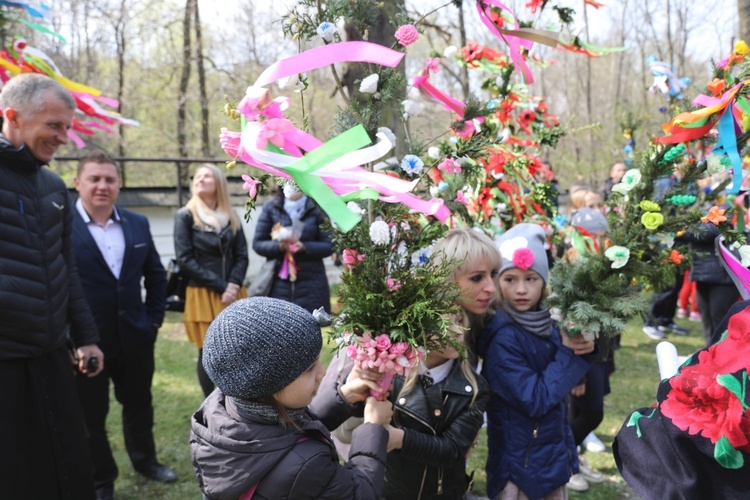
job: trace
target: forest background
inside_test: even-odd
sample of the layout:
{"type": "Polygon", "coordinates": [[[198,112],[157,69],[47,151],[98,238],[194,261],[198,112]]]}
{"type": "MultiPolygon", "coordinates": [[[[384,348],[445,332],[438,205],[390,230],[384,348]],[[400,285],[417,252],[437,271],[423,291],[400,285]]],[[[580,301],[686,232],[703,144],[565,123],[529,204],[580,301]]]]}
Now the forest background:
{"type": "MultiPolygon", "coordinates": [[[[5,46],[15,34],[25,37],[28,44],[49,54],[67,78],[93,86],[120,101],[120,113],[141,123],[139,127],[121,126],[115,136],[101,133],[86,139],[89,147],[100,148],[120,157],[225,158],[218,141],[219,128],[230,124],[222,110],[228,98],[235,102],[265,67],[284,57],[309,48],[282,35],[280,19],[293,1],[237,0],[51,0],[49,26],[67,39],[67,43],[11,22],[4,23],[0,35],[5,46]]],[[[542,152],[552,163],[563,187],[580,178],[597,185],[607,178],[610,164],[624,159],[625,129],[633,129],[636,149],[661,132],[661,126],[672,114],[665,96],[647,91],[653,80],[646,61],[649,54],[671,64],[677,76],[690,78],[693,83],[686,96],[693,97],[711,74],[711,61],[725,56],[738,38],[749,39],[750,21],[750,0],[719,0],[715,2],[610,0],[597,10],[577,0],[549,2],[576,9],[576,23],[583,39],[602,47],[622,46],[628,49],[595,59],[539,46],[535,55],[554,63],[543,69],[531,67],[537,76],[531,94],[545,96],[552,113],[557,114],[568,133],[555,150],[542,152]]],[[[408,52],[405,74],[414,75],[432,51],[440,53],[450,44],[459,47],[472,40],[504,51],[498,40],[481,27],[470,2],[463,2],[462,10],[452,5],[427,16],[422,24],[426,33],[408,52]]],[[[328,137],[337,109],[345,103],[330,91],[336,87],[330,72],[319,71],[308,74],[310,86],[304,93],[304,106],[293,106],[289,118],[302,125],[301,109],[305,109],[308,132],[324,140],[328,137]]],[[[130,161],[124,166],[126,187],[175,186],[174,163],[155,164],[130,161]]],[[[433,83],[465,102],[471,93],[482,92],[464,68],[444,63],[442,72],[433,76],[433,83]]],[[[410,126],[427,139],[442,134],[451,117],[437,105],[425,103],[425,112],[410,120],[410,126]]],[[[385,0],[383,9],[393,15],[403,8],[416,20],[446,3],[432,0],[385,0]]],[[[505,2],[521,17],[543,28],[546,19],[532,16],[522,0],[505,2]]],[[[60,162],[52,166],[72,185],[73,164],[60,162]]],[[[70,145],[57,154],[77,156],[76,146],[70,145]]]]}

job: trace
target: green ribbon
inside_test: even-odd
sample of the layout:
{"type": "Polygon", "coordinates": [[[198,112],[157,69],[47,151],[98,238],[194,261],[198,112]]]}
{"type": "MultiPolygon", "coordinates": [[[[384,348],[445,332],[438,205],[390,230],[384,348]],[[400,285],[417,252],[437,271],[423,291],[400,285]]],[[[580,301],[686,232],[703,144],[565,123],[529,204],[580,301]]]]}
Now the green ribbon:
{"type": "Polygon", "coordinates": [[[46,34],[53,36],[59,39],[63,44],[67,44],[67,40],[61,35],[43,26],[26,20],[21,18],[13,17],[12,20],[23,23],[24,24],[32,29],[40,32],[46,34]]]}
{"type": "MultiPolygon", "coordinates": [[[[346,205],[345,201],[334,193],[332,189],[319,177],[312,173],[344,155],[366,146],[372,143],[362,124],[346,131],[306,154],[297,161],[285,169],[292,177],[302,192],[313,198],[332,220],[343,232],[347,232],[359,223],[361,216],[353,213],[346,205]]],[[[358,191],[364,196],[372,196],[367,190],[358,191]]]]}

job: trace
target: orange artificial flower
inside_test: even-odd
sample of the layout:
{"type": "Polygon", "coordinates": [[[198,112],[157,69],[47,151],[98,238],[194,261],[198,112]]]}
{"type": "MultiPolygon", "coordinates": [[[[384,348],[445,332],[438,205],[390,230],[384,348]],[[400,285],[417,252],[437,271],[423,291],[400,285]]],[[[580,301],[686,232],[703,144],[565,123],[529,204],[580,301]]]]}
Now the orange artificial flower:
{"type": "Polygon", "coordinates": [[[727,220],[727,217],[723,215],[726,211],[726,209],[721,209],[717,206],[713,206],[709,209],[709,213],[700,220],[704,223],[708,223],[708,222],[718,225],[727,220]]]}
{"type": "Polygon", "coordinates": [[[600,3],[593,0],[584,0],[584,4],[587,4],[597,9],[601,7],[605,6],[605,4],[600,3]]]}
{"type": "Polygon", "coordinates": [[[669,260],[676,265],[680,265],[683,261],[685,257],[680,252],[676,250],[672,250],[669,255],[669,260]]]}
{"type": "Polygon", "coordinates": [[[716,78],[707,85],[708,89],[712,92],[712,94],[718,97],[723,93],[726,88],[726,82],[722,79],[716,78]]]}

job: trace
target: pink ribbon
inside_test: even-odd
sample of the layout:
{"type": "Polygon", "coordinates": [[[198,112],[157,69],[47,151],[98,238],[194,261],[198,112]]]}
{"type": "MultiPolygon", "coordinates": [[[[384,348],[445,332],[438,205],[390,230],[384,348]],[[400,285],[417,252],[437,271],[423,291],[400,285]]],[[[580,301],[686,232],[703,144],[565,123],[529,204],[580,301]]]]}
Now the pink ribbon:
{"type": "Polygon", "coordinates": [[[522,74],[527,84],[535,82],[533,76],[520,51],[522,46],[530,50],[533,45],[532,41],[501,33],[492,21],[489,14],[489,5],[495,6],[503,10],[507,11],[513,15],[514,23],[514,29],[518,29],[519,25],[511,9],[497,0],[477,0],[476,6],[480,19],[497,38],[506,42],[509,48],[509,54],[515,65],[522,74]]]}
{"type": "Polygon", "coordinates": [[[442,92],[433,86],[429,81],[429,71],[427,75],[421,75],[413,77],[413,86],[427,94],[435,100],[443,105],[447,110],[455,112],[460,118],[463,118],[466,105],[461,101],[454,98],[442,92]]]}

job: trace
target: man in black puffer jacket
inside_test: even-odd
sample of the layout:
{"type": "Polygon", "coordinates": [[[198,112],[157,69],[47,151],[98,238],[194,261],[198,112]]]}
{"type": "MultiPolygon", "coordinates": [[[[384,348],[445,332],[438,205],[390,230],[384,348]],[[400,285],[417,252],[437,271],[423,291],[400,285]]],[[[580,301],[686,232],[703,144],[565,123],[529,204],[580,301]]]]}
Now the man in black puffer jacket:
{"type": "Polygon", "coordinates": [[[0,139],[0,399],[3,409],[0,413],[0,426],[4,431],[4,440],[0,450],[0,484],[3,498],[59,498],[84,499],[95,498],[90,460],[85,442],[85,429],[74,386],[74,370],[67,348],[69,323],[76,336],[71,339],[79,358],[79,369],[90,376],[98,374],[103,366],[103,356],[96,344],[99,336],[81,288],[72,251],[71,234],[72,214],[66,187],[60,177],[43,167],[61,145],[67,143],[67,130],[71,127],[75,105],[73,97],[56,81],[40,74],[22,74],[7,83],[0,97],[4,117],[0,139]],[[86,368],[91,357],[97,358],[98,367],[86,368]]]}

